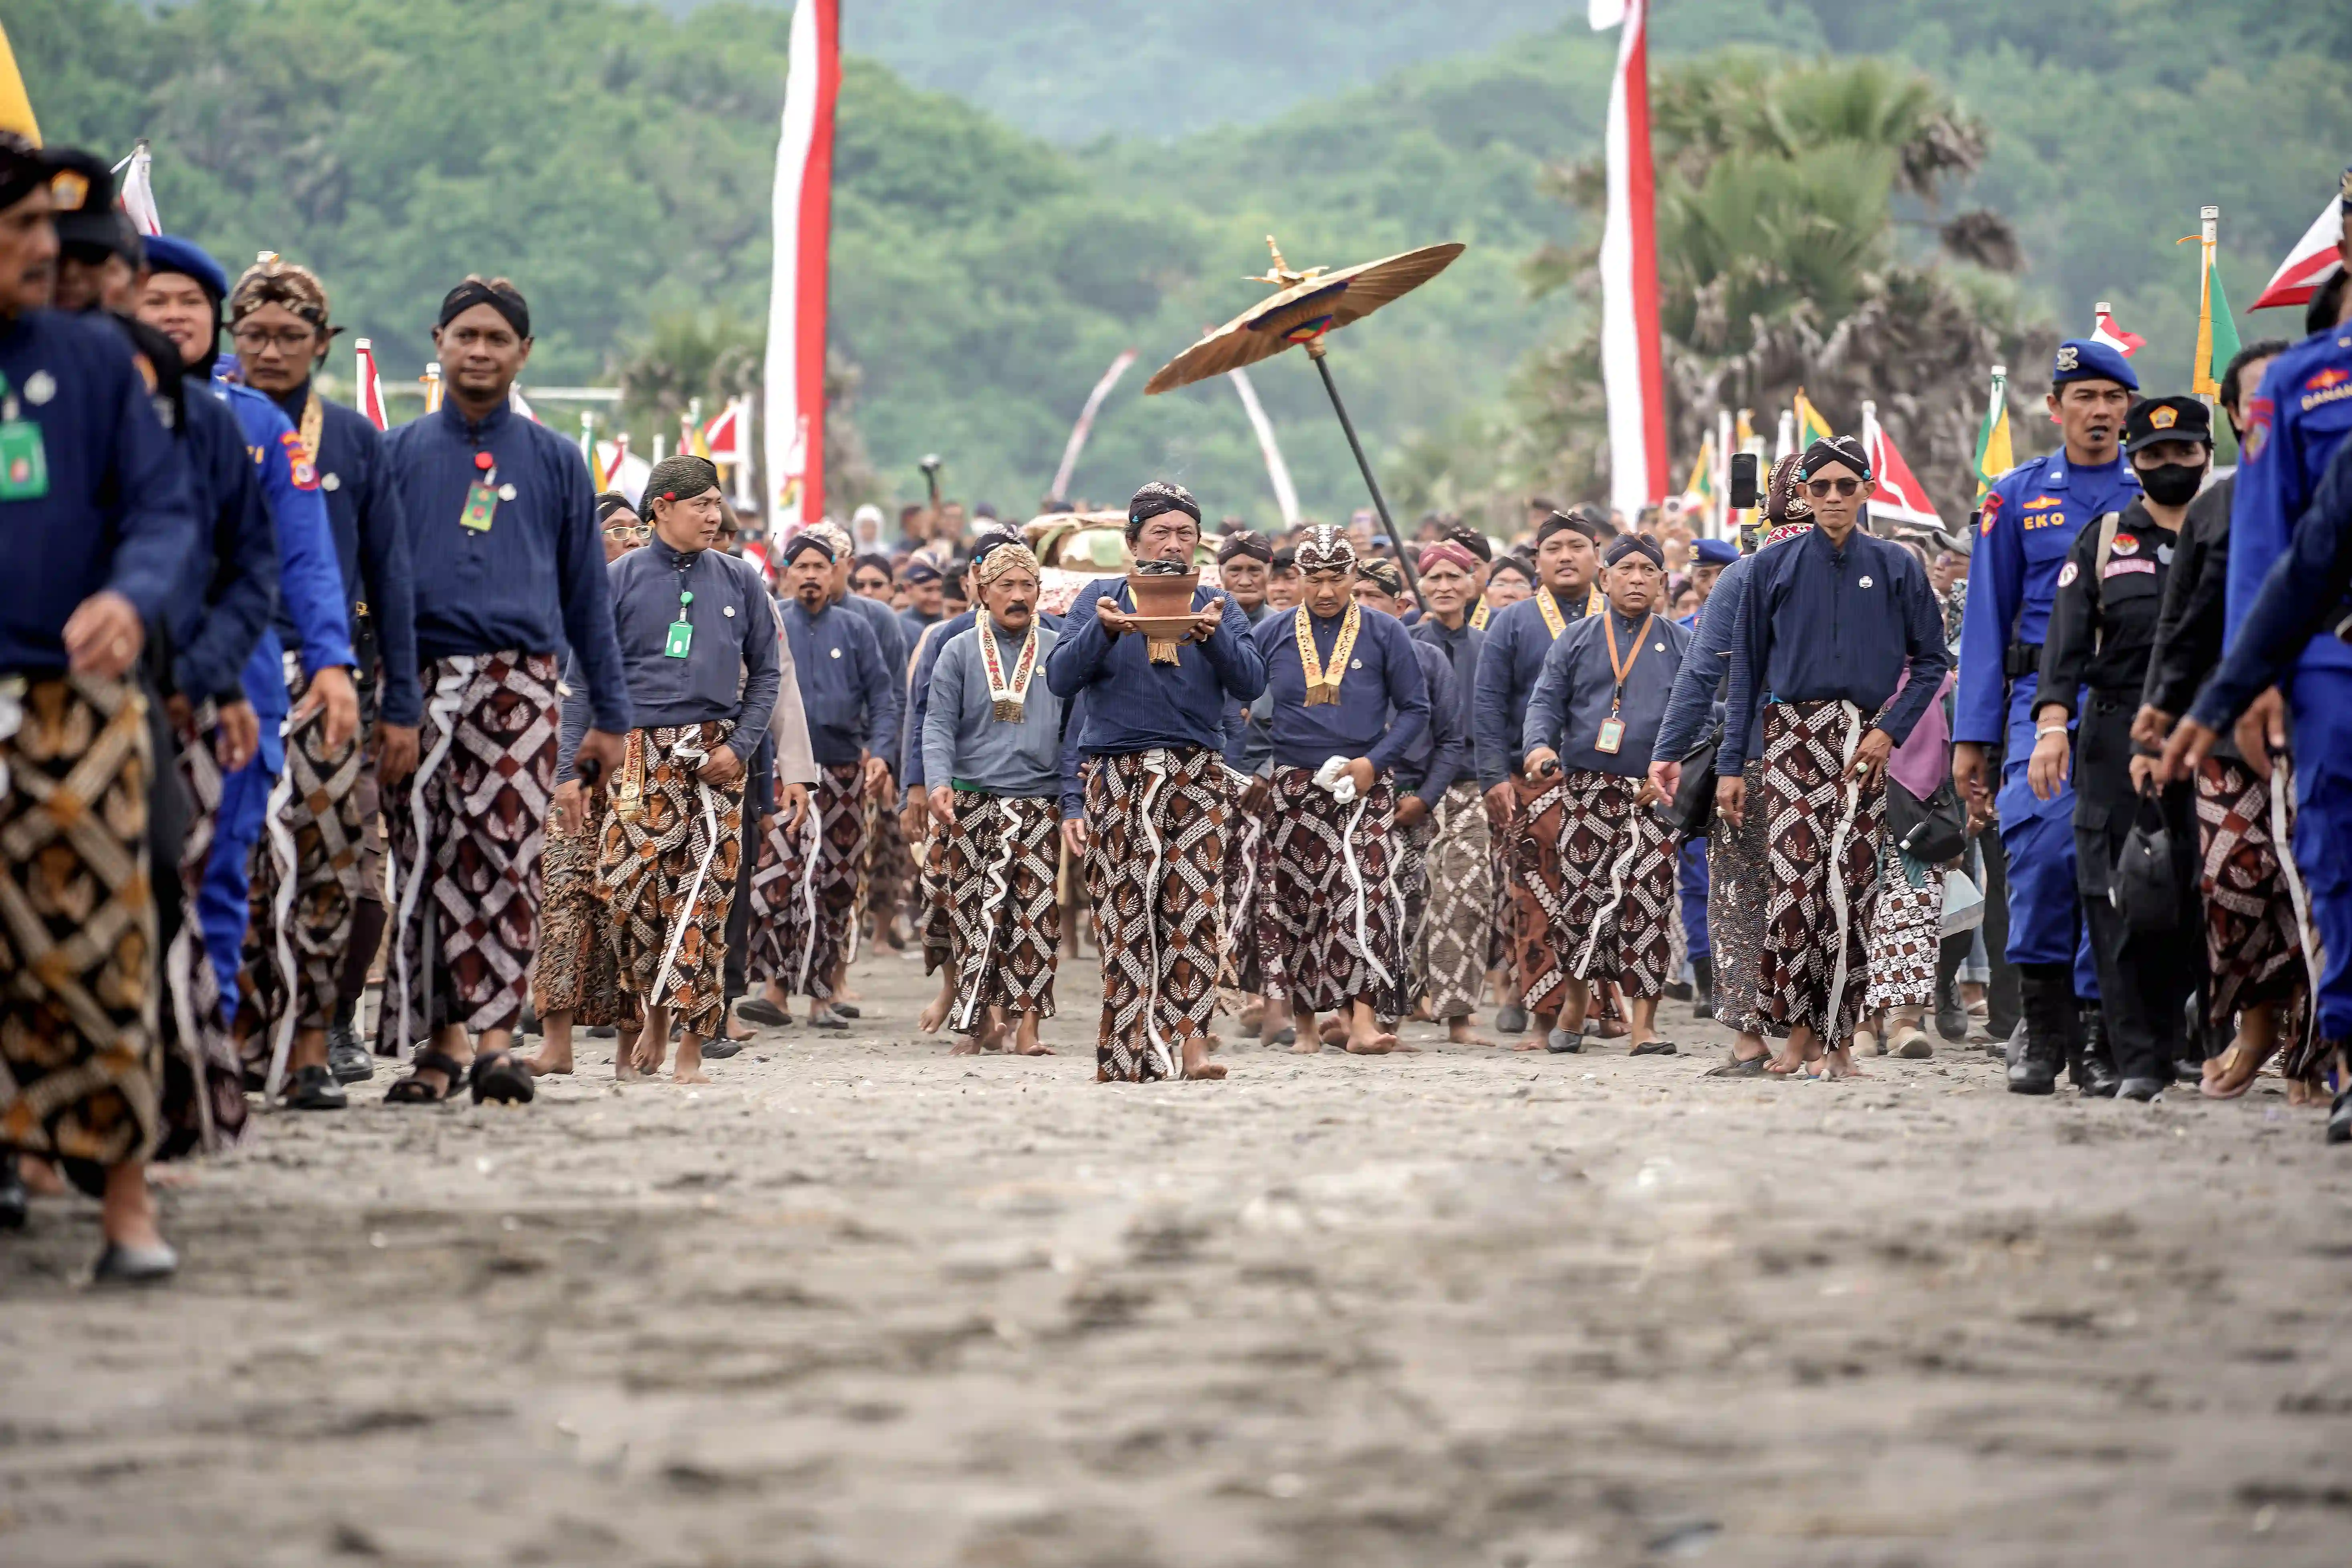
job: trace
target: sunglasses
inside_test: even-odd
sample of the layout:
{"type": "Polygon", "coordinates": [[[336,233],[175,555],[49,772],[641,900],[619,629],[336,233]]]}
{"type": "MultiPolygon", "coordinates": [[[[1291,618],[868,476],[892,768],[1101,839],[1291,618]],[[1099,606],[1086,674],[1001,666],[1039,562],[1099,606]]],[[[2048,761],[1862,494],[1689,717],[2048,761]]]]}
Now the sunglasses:
{"type": "Polygon", "coordinates": [[[1849,477],[1833,479],[1814,479],[1808,482],[1806,487],[1809,495],[1816,498],[1825,498],[1833,492],[1842,497],[1852,497],[1861,488],[1864,481],[1849,477]]]}

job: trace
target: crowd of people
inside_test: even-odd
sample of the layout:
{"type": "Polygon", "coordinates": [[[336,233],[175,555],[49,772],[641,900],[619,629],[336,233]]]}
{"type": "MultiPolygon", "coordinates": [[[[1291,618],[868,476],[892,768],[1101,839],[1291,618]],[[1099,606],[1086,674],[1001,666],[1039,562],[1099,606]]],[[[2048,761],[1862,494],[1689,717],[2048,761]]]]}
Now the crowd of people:
{"type": "MultiPolygon", "coordinates": [[[[2001,1055],[2014,1092],[2237,1097],[2274,1055],[2298,1102],[2327,1093],[2352,1031],[2352,346],[2339,280],[2315,302],[2308,338],[2249,346],[2221,388],[2242,461],[2217,480],[2208,404],[2145,392],[2130,362],[2097,340],[2058,347],[2047,401],[2061,444],[1999,480],[1965,536],[1880,531],[1864,445],[1832,435],[1778,461],[1739,538],[1696,538],[1673,516],[1534,502],[1510,538],[1442,517],[1391,540],[1370,514],[1268,534],[1203,512],[1180,484],[1146,483],[1124,509],[1128,566],[1062,595],[1029,530],[942,503],[762,534],[698,455],[657,462],[638,498],[596,492],[578,447],[516,410],[532,314],[512,282],[468,275],[446,292],[433,329],[446,401],[390,432],[320,393],[315,376],[338,329],[320,277],[268,254],[234,279],[194,243],[133,231],[98,159],[0,138],[0,1226],[70,1183],[101,1199],[100,1281],[168,1278],[147,1166],[250,1136],[255,1105],[332,1113],[388,1058],[387,1105],[531,1101],[539,1078],[578,1071],[578,1036],[610,1034],[614,1075],[698,1083],[759,1025],[850,1028],[849,967],[862,946],[919,950],[938,986],[921,1021],[962,1052],[1045,1053],[1059,964],[1090,947],[1102,974],[1096,1075],[1104,1082],[1223,1078],[1218,1015],[1268,1047],[1386,1055],[1417,1018],[1462,1045],[1673,1055],[1660,1002],[1685,997],[1734,1037],[1710,1077],[1841,1077],[1974,1037],[2001,1055]]],[[[2352,1093],[2336,1093],[2327,1136],[2352,1139],[2352,1093]]]]}

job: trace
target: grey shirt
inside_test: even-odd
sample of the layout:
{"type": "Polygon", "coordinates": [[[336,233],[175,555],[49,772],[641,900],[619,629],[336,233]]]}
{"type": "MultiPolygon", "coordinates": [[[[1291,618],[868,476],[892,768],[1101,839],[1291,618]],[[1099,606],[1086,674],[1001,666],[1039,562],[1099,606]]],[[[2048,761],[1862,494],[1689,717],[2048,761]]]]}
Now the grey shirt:
{"type": "MultiPolygon", "coordinates": [[[[720,550],[681,552],[656,539],[611,563],[607,568],[614,620],[635,727],[647,729],[730,719],[737,723],[727,745],[749,763],[772,723],[782,677],[774,610],[754,567],[720,550]],[[687,655],[674,658],[667,651],[673,624],[682,621],[692,628],[687,655]]],[[[577,695],[564,706],[562,756],[567,764],[589,722],[587,703],[577,695]]]]}
{"type": "Polygon", "coordinates": [[[1025,798],[1058,798],[1061,790],[1061,700],[1052,693],[1043,676],[1045,660],[1058,633],[1039,624],[1035,672],[1025,695],[1023,718],[1017,723],[995,720],[979,636],[992,635],[1008,681],[1020,653],[1023,640],[998,633],[992,619],[953,636],[942,648],[932,674],[921,739],[926,785],[971,785],[989,794],[1025,798]]]}

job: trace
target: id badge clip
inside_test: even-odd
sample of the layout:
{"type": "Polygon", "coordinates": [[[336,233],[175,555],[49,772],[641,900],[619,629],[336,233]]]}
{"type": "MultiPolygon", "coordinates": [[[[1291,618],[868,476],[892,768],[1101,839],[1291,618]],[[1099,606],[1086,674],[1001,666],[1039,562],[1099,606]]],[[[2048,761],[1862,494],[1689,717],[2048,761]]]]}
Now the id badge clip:
{"type": "Polygon", "coordinates": [[[1625,725],[1613,714],[1600,724],[1593,748],[1601,754],[1613,755],[1620,751],[1625,725]]]}
{"type": "Polygon", "coordinates": [[[479,476],[469,487],[460,519],[461,526],[476,532],[488,532],[491,528],[499,497],[496,482],[497,471],[490,453],[476,453],[475,462],[479,476]]]}
{"type": "Polygon", "coordinates": [[[22,418],[19,402],[5,378],[0,378],[0,501],[37,500],[48,495],[49,482],[42,427],[37,423],[22,418]]]}
{"type": "Polygon", "coordinates": [[[664,652],[666,657],[683,659],[689,656],[694,628],[689,622],[682,619],[671,623],[668,629],[664,652]]]}

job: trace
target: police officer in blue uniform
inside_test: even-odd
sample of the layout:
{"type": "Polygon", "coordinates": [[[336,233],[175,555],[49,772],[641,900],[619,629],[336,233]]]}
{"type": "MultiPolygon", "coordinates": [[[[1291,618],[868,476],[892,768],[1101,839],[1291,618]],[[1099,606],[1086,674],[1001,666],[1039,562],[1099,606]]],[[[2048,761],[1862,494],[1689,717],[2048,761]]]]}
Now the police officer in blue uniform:
{"type": "MultiPolygon", "coordinates": [[[[2295,803],[2293,855],[2307,888],[2325,959],[2317,997],[2319,1033],[2332,1043],[2352,1042],[2352,651],[2344,598],[2347,562],[2352,562],[2352,459],[2341,455],[2352,429],[2352,325],[2326,325],[2274,360],[2247,409],[2231,522],[2224,658],[2168,743],[2164,762],[2173,775],[2195,766],[2215,737],[2242,714],[2237,737],[2250,766],[2266,770],[2268,752],[2284,745],[2291,729],[2295,803]]],[[[2352,1088],[2336,1095],[2326,1134],[2330,1142],[2352,1141],[2352,1088]]],[[[2352,169],[2341,187],[2339,256],[2352,267],[2352,169]]]]}
{"type": "MultiPolygon", "coordinates": [[[[281,606],[302,627],[302,661],[311,683],[303,706],[324,705],[335,746],[356,730],[359,706],[350,673],[354,661],[340,562],[315,465],[299,456],[300,440],[293,425],[268,397],[214,376],[226,276],[209,256],[185,239],[156,235],[146,241],[147,275],[142,286],[138,315],[178,344],[189,380],[188,394],[218,397],[237,416],[278,538],[281,606]]],[[[243,686],[259,720],[259,748],[255,759],[224,780],[214,844],[197,907],[224,999],[233,1012],[237,996],[236,976],[247,919],[251,862],[276,777],[283,765],[282,730],[289,709],[281,646],[274,630],[266,632],[244,668],[243,686]]]]}
{"type": "Polygon", "coordinates": [[[2034,695],[2056,580],[2079,530],[2091,519],[2123,508],[2138,497],[2139,484],[2120,452],[2120,436],[2138,380],[2121,353],[2094,340],[2068,340],[2055,352],[2048,406],[2064,434],[2061,451],[2025,462],[2000,478],[1985,499],[1960,640],[1953,750],[1953,780],[1976,820],[1997,814],[2008,879],[2008,959],[2020,972],[2027,1048],[2011,1052],[2011,1090],[2046,1094],[2039,1063],[2073,1062],[2077,1087],[2089,1083],[2081,1009],[2098,996],[2095,973],[2081,915],[2074,838],[2074,799],[2071,787],[2037,798],[2027,775],[2035,740],[2034,695]],[[1988,785],[1990,756],[2001,756],[1997,794],[1988,785]]]}

